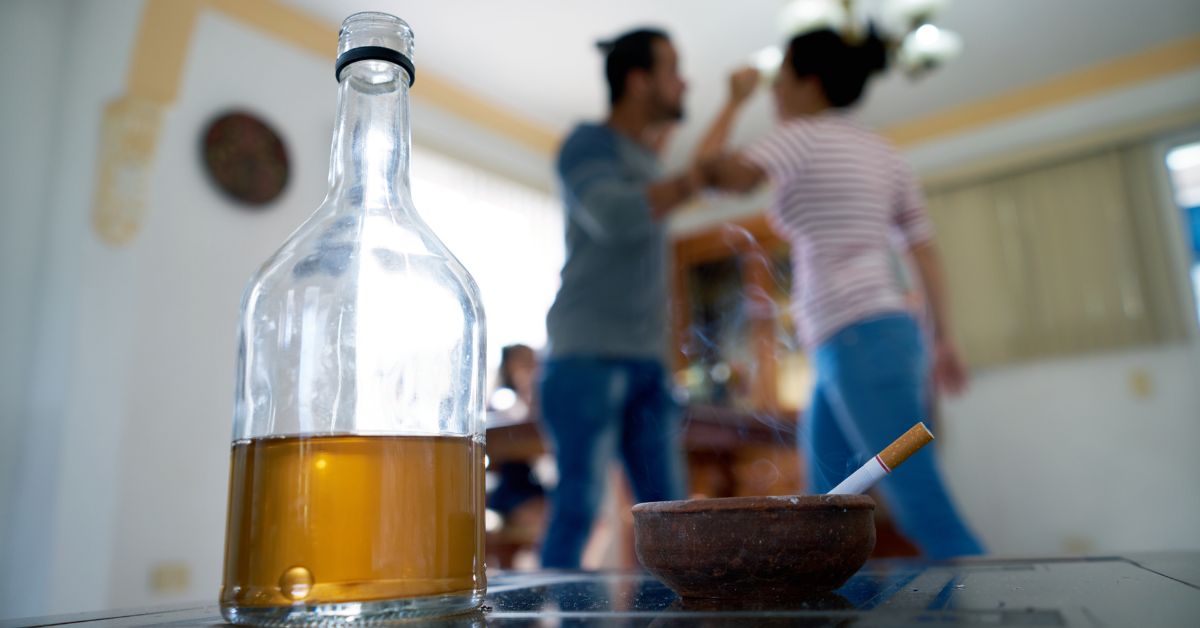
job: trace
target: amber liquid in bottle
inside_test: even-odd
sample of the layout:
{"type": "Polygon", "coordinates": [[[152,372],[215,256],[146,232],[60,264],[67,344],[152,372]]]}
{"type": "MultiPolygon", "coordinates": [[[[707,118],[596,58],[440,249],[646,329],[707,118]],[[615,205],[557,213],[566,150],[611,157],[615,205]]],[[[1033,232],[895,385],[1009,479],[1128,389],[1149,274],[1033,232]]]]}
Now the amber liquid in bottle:
{"type": "Polygon", "coordinates": [[[471,593],[484,583],[482,526],[476,519],[484,513],[483,447],[468,436],[331,436],[271,437],[238,442],[233,445],[225,571],[221,597],[222,605],[253,606],[285,606],[296,603],[323,604],[471,593]]]}

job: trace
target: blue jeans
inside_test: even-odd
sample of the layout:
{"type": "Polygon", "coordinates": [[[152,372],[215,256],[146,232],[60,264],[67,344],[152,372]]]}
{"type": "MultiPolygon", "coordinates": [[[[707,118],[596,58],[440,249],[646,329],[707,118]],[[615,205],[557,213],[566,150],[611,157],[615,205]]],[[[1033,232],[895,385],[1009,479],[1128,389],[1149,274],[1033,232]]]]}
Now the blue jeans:
{"type": "Polygon", "coordinates": [[[551,495],[550,518],[542,549],[543,568],[578,568],[604,492],[608,465],[618,455],[622,458],[637,502],[683,499],[685,492],[679,414],[667,386],[665,369],[658,361],[585,357],[552,358],[544,366],[540,388],[542,420],[554,447],[559,480],[551,495]]]}
{"type": "MultiPolygon", "coordinates": [[[[916,423],[927,419],[930,385],[928,362],[918,327],[910,315],[896,313],[868,319],[841,329],[817,348],[814,356],[817,373],[813,399],[799,437],[808,462],[810,493],[825,493],[916,423]]],[[[878,485],[900,530],[931,558],[983,554],[983,547],[961,519],[942,481],[931,444],[915,454],[878,485]]]]}

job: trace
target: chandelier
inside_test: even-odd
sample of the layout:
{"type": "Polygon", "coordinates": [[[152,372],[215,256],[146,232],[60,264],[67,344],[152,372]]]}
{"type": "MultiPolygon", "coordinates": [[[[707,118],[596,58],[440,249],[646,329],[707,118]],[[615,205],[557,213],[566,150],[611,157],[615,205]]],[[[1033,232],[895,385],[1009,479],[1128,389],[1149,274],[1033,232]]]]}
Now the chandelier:
{"type": "MultiPolygon", "coordinates": [[[[959,54],[962,48],[962,41],[958,34],[935,25],[934,18],[948,5],[950,0],[878,0],[874,2],[856,2],[852,0],[790,0],[780,11],[778,20],[780,33],[785,40],[812,31],[827,29],[840,33],[847,41],[854,42],[866,36],[868,25],[873,25],[887,46],[894,62],[906,75],[915,78],[926,74],[959,54]]],[[[753,55],[752,64],[768,79],[773,78],[784,55],[780,46],[770,46],[753,55]]]]}

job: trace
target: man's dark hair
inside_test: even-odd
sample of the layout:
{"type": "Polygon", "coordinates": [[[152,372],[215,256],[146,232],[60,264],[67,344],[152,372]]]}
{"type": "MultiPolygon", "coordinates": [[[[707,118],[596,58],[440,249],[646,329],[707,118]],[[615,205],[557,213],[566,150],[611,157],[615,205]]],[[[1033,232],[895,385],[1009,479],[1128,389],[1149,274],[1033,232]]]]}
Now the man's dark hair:
{"type": "Polygon", "coordinates": [[[656,40],[669,41],[669,37],[665,31],[653,28],[640,28],[625,33],[613,40],[598,42],[598,48],[606,54],[605,72],[610,92],[610,104],[616,104],[625,94],[628,74],[635,69],[651,71],[655,62],[653,45],[656,40]]]}

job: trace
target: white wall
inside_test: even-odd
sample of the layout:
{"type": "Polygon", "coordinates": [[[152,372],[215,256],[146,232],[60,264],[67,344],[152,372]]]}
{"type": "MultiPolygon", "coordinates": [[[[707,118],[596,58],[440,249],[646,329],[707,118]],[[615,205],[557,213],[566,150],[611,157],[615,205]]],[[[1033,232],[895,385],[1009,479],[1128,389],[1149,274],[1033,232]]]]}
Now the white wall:
{"type": "Polygon", "coordinates": [[[104,607],[108,583],[106,569],[111,550],[115,448],[120,433],[123,338],[110,322],[120,320],[123,285],[99,282],[98,267],[119,275],[125,263],[88,237],[90,200],[96,151],[97,125],[103,103],[119,92],[139,6],[133,2],[107,5],[41,1],[3,4],[4,20],[20,49],[4,55],[5,99],[33,112],[28,119],[4,119],[6,131],[14,134],[14,144],[3,144],[4,171],[19,178],[12,187],[5,185],[6,197],[15,189],[22,206],[6,205],[0,217],[6,235],[11,225],[22,225],[24,213],[41,216],[41,233],[25,232],[28,260],[20,266],[35,277],[32,289],[5,294],[5,317],[21,299],[33,305],[33,316],[17,323],[16,331],[33,349],[21,367],[28,377],[22,405],[5,418],[5,436],[16,450],[13,488],[1,505],[8,529],[3,539],[3,614],[26,615],[51,610],[104,607]],[[86,348],[77,343],[78,338],[92,338],[86,348]]]}
{"type": "MultiPolygon", "coordinates": [[[[122,93],[143,2],[20,1],[0,3],[0,54],[23,62],[1,64],[5,88],[1,115],[4,199],[0,215],[2,346],[14,348],[0,353],[2,433],[0,451],[0,618],[216,599],[222,561],[237,311],[244,284],[253,271],[319,203],[324,197],[336,94],[330,59],[299,50],[216,13],[201,12],[176,103],[165,117],[151,179],[145,228],[129,246],[115,249],[99,241],[91,229],[91,207],[100,119],[104,104],[122,93]],[[286,138],[292,169],[288,188],[269,210],[251,214],[226,201],[208,184],[199,162],[199,135],[209,118],[236,105],[260,113],[286,138]],[[165,587],[152,586],[156,570],[176,579],[165,587]]],[[[541,187],[548,187],[550,169],[546,158],[414,102],[414,137],[541,187]]]]}
{"type": "Polygon", "coordinates": [[[1184,111],[1200,110],[1200,69],[1168,75],[1154,80],[1130,85],[1091,97],[1053,107],[951,136],[933,139],[906,148],[906,155],[916,171],[923,176],[1039,146],[1049,145],[1095,134],[1102,134],[1107,130],[1184,111]]]}
{"type": "Polygon", "coordinates": [[[1200,360],[1194,345],[1180,345],[1033,363],[978,372],[966,396],[944,404],[945,418],[938,431],[940,452],[949,483],[971,521],[992,551],[1007,555],[1106,553],[1146,550],[1200,549],[1200,490],[1200,460],[1193,451],[1200,440],[1200,360]]]}
{"type": "Polygon", "coordinates": [[[329,60],[303,53],[218,14],[203,11],[195,30],[177,102],[167,117],[159,142],[149,206],[151,210],[143,231],[124,254],[136,260],[122,280],[133,286],[132,301],[125,306],[132,333],[129,338],[124,431],[120,449],[114,552],[119,557],[106,577],[112,582],[109,603],[119,608],[160,601],[216,600],[222,558],[235,361],[235,332],[241,296],[248,277],[320,203],[326,191],[329,147],[337,94],[329,60]],[[264,210],[246,211],[226,201],[209,183],[200,163],[198,140],[206,124],[218,113],[235,108],[257,112],[286,139],[291,173],[284,194],[264,210]],[[191,585],[164,591],[147,590],[149,575],[163,567],[187,571],[191,585]]]}
{"type": "MultiPolygon", "coordinates": [[[[0,63],[0,83],[6,86],[0,105],[0,144],[6,147],[0,154],[0,189],[5,191],[0,204],[0,348],[0,459],[0,505],[11,504],[20,488],[17,481],[29,432],[31,364],[34,353],[34,329],[41,274],[39,250],[49,221],[45,193],[50,176],[59,106],[64,84],[52,72],[31,72],[21,63],[0,63]]],[[[67,12],[66,3],[25,0],[0,5],[0,59],[14,59],[56,37],[67,12]]],[[[12,508],[0,507],[0,539],[10,538],[17,524],[12,508]]],[[[44,47],[46,56],[39,62],[48,68],[59,64],[64,54],[63,47],[44,47]]],[[[10,590],[8,577],[0,579],[0,607],[7,606],[17,593],[10,590]]],[[[0,569],[9,564],[13,550],[12,544],[0,544],[0,569]]]]}

